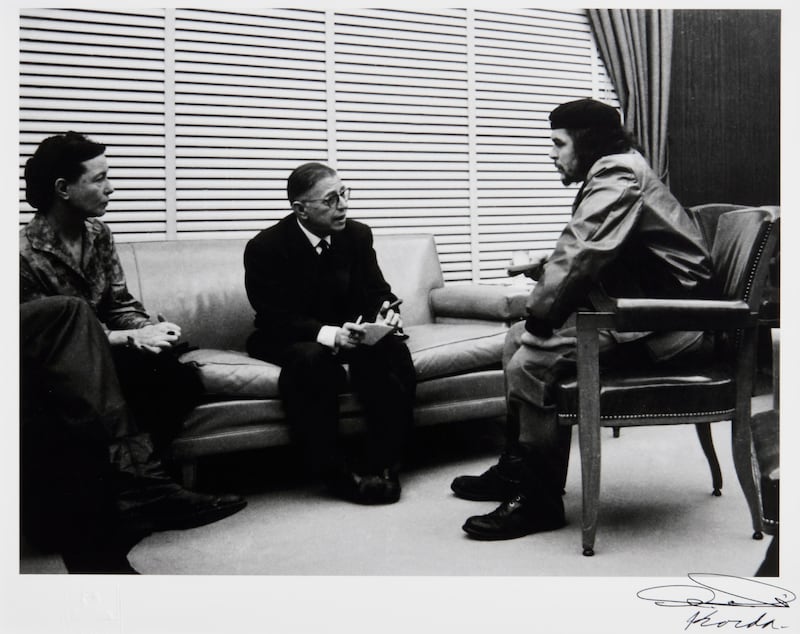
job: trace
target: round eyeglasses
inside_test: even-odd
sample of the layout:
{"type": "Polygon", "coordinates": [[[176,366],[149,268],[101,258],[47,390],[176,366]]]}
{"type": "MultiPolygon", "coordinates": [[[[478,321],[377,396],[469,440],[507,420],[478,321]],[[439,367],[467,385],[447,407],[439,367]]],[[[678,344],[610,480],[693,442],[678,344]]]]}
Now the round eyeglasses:
{"type": "Polygon", "coordinates": [[[328,209],[339,206],[340,200],[349,201],[351,191],[351,187],[345,187],[337,192],[333,192],[322,198],[318,199],[308,199],[298,201],[303,203],[314,202],[322,202],[328,209]]]}

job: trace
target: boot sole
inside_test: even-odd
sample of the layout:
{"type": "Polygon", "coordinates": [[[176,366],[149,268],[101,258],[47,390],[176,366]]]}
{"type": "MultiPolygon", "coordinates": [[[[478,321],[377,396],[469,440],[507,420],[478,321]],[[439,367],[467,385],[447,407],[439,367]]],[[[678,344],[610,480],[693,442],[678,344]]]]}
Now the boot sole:
{"type": "Polygon", "coordinates": [[[514,491],[510,491],[506,493],[502,494],[497,493],[493,495],[476,493],[460,488],[451,484],[451,489],[455,496],[470,501],[490,501],[505,502],[512,498],[517,493],[514,491]]]}
{"type": "Polygon", "coordinates": [[[566,522],[550,524],[539,526],[529,529],[512,532],[501,533],[491,532],[485,532],[469,527],[466,523],[462,528],[470,538],[482,541],[498,541],[514,539],[537,533],[553,531],[564,527],[566,522]]]}

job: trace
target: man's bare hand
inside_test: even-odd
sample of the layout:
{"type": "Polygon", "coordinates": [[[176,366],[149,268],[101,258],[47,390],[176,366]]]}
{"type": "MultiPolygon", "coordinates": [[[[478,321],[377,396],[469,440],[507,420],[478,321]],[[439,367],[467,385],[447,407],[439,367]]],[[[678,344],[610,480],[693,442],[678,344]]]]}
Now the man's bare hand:
{"type": "Polygon", "coordinates": [[[388,300],[384,301],[379,311],[375,323],[387,325],[397,329],[401,329],[403,324],[400,314],[391,308],[390,307],[390,303],[388,300]]]}

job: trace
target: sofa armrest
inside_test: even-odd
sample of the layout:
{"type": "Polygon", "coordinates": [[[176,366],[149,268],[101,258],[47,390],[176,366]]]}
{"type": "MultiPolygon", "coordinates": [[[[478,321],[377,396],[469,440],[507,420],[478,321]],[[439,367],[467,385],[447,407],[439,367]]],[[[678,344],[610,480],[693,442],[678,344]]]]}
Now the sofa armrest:
{"type": "Polygon", "coordinates": [[[485,320],[509,323],[525,317],[525,305],[529,292],[519,287],[471,283],[473,284],[452,284],[432,290],[430,295],[431,305],[435,318],[485,320]]]}

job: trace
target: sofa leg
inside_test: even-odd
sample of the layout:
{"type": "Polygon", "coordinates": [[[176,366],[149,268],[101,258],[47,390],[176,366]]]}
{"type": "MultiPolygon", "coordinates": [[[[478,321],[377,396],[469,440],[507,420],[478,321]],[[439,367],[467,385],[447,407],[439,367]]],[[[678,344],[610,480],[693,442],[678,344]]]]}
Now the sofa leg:
{"type": "Polygon", "coordinates": [[[184,488],[188,489],[192,489],[196,486],[197,472],[197,460],[192,460],[181,463],[181,482],[184,488]]]}

